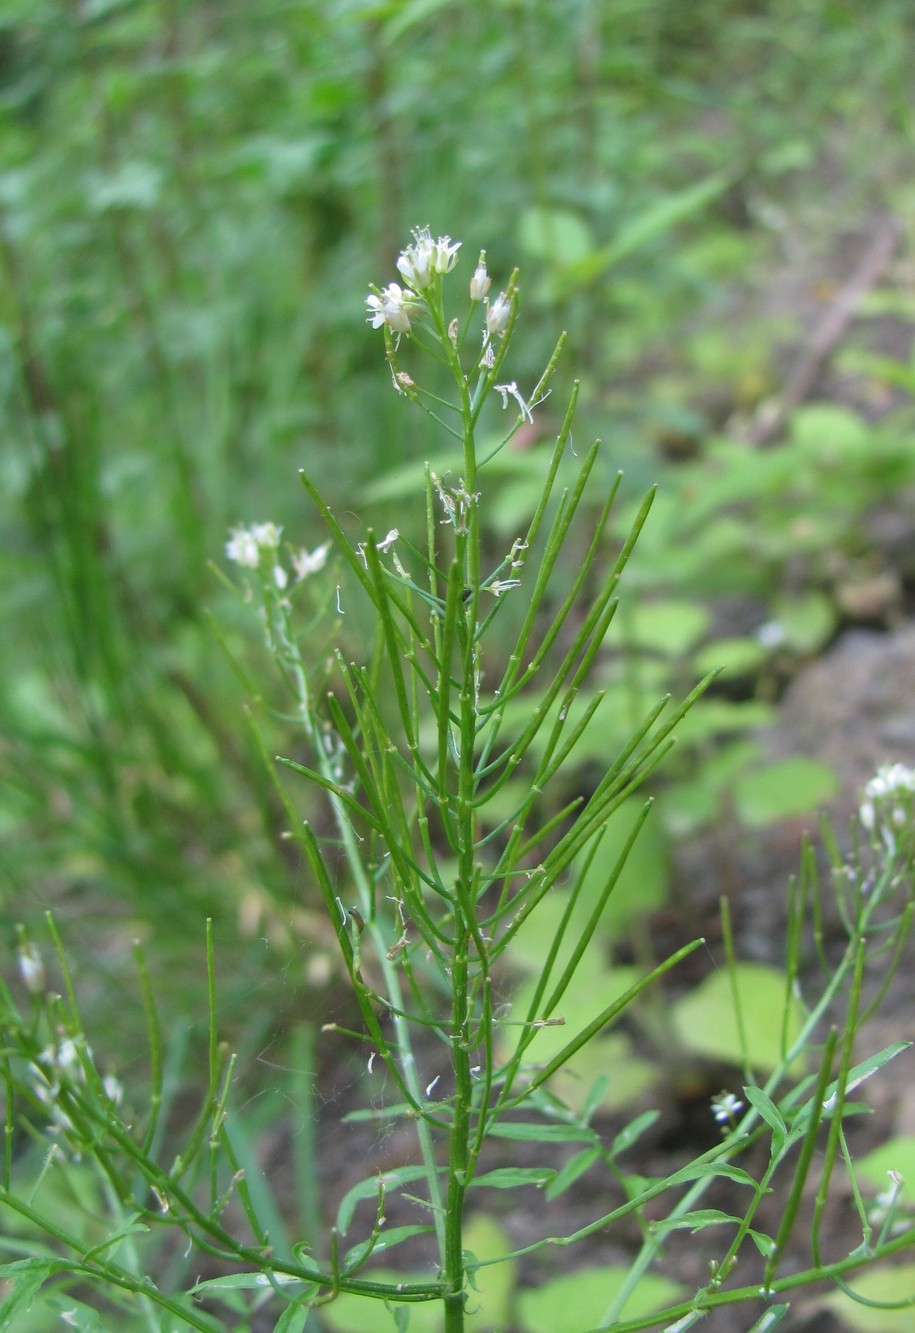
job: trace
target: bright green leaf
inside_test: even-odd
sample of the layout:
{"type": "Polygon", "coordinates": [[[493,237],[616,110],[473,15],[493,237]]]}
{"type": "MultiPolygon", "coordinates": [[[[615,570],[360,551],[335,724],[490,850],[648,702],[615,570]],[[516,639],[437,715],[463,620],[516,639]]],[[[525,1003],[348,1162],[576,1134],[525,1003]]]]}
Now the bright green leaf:
{"type": "Polygon", "coordinates": [[[822,761],[802,756],[796,756],[773,763],[760,770],[746,774],[736,781],[734,793],[735,805],[741,821],[747,826],[761,826],[778,820],[812,812],[838,792],[838,780],[833,769],[822,761]]]}
{"type": "MultiPolygon", "coordinates": [[[[747,1057],[752,1068],[762,1071],[772,1070],[782,1063],[782,1034],[790,1046],[800,1029],[801,1015],[797,1002],[788,995],[785,976],[780,970],[763,964],[742,963],[735,966],[736,982],[743,1019],[743,1029],[747,1043],[747,1057]]],[[[721,970],[715,972],[673,1005],[672,1024],[678,1039],[686,1048],[705,1057],[741,1066],[743,1057],[729,971],[721,970]]]]}
{"type": "MultiPolygon", "coordinates": [[[[602,1324],[604,1316],[630,1275],[627,1268],[607,1266],[602,1268],[580,1268],[552,1279],[532,1290],[521,1292],[517,1302],[520,1326],[524,1333],[591,1333],[602,1324]]],[[[641,1279],[624,1307],[624,1317],[634,1318],[651,1313],[680,1298],[685,1289],[666,1278],[656,1275],[647,1275],[641,1279]]]]}

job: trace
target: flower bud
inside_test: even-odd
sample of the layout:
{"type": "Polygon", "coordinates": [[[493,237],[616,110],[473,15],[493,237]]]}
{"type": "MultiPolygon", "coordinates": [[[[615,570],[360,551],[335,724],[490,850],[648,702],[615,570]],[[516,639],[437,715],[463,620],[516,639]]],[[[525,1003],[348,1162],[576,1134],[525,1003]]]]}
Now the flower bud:
{"type": "Polygon", "coordinates": [[[486,268],[485,257],[485,251],[482,251],[476,268],[470,282],[470,300],[475,303],[481,301],[487,294],[491,285],[491,279],[486,268]]]}
{"type": "Polygon", "coordinates": [[[490,337],[497,336],[504,336],[511,313],[511,302],[503,291],[495,301],[488,305],[486,316],[486,326],[490,337]]]}
{"type": "Polygon", "coordinates": [[[18,956],[19,972],[24,984],[29,992],[34,995],[42,994],[46,987],[46,973],[43,961],[37,947],[33,942],[24,939],[19,945],[18,956]]]}

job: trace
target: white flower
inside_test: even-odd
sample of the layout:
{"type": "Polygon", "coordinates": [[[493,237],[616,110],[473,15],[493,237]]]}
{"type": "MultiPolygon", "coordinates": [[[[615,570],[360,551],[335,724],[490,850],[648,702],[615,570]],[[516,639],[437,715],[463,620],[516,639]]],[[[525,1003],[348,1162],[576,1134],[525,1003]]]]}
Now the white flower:
{"type": "Polygon", "coordinates": [[[19,969],[20,975],[28,991],[34,995],[43,993],[46,985],[46,973],[41,955],[36,945],[30,941],[23,941],[19,947],[19,969]]]}
{"type": "Polygon", "coordinates": [[[252,524],[251,533],[258,546],[263,549],[278,549],[283,529],[271,522],[252,524]]]}
{"type": "Polygon", "coordinates": [[[232,529],[230,540],[226,543],[225,552],[228,559],[250,569],[257,569],[260,555],[258,543],[252,532],[243,526],[232,529]]]}
{"type": "Polygon", "coordinates": [[[330,546],[329,542],[316,547],[312,552],[302,549],[297,553],[292,553],[290,558],[292,563],[296,581],[300,582],[311,575],[318,572],[325,566],[330,546]]]}
{"type": "Polygon", "coordinates": [[[107,1075],[103,1080],[103,1088],[105,1093],[108,1098],[115,1106],[119,1106],[123,1099],[124,1091],[123,1086],[115,1076],[111,1075],[107,1075]]]}
{"type": "Polygon", "coordinates": [[[283,591],[286,587],[288,583],[288,574],[281,564],[275,564],[273,568],[273,576],[275,584],[278,590],[283,591]]]}
{"type": "Polygon", "coordinates": [[[511,313],[511,303],[504,292],[491,303],[487,303],[486,322],[487,331],[490,337],[497,336],[503,336],[506,330],[511,313]]]}
{"type": "Polygon", "coordinates": [[[410,333],[411,329],[410,314],[420,307],[414,292],[409,289],[402,289],[397,283],[391,283],[380,292],[371,294],[365,299],[369,313],[367,317],[373,328],[378,328],[385,323],[396,334],[410,333]]]}
{"type": "Polygon", "coordinates": [[[777,620],[769,620],[758,627],[756,631],[756,637],[761,646],[770,650],[778,648],[785,644],[787,640],[787,632],[783,624],[777,620]]]}
{"type": "Polygon", "coordinates": [[[421,292],[431,286],[434,274],[444,274],[451,271],[457,262],[457,253],[461,246],[460,242],[452,243],[450,236],[443,236],[434,241],[427,227],[413,230],[414,242],[403,251],[396,262],[398,270],[410,286],[421,292]]]}
{"type": "Polygon", "coordinates": [[[732,1124],[738,1114],[743,1108],[744,1103],[733,1094],[728,1092],[723,1092],[712,1098],[711,1105],[714,1118],[718,1123],[723,1125],[732,1124]]]}
{"type": "Polygon", "coordinates": [[[502,397],[503,410],[507,409],[509,396],[515,399],[519,407],[522,418],[534,423],[531,408],[520,393],[516,381],[502,385],[494,385],[495,389],[502,397]]]}
{"type": "Polygon", "coordinates": [[[862,825],[871,831],[875,826],[880,814],[882,823],[898,827],[904,825],[911,816],[915,791],[915,770],[900,763],[881,766],[864,788],[864,799],[859,808],[859,815],[862,825]]]}
{"type": "Polygon", "coordinates": [[[472,302],[476,303],[482,300],[488,292],[491,285],[491,279],[488,273],[485,261],[485,250],[480,255],[478,263],[470,282],[470,297],[472,302]]]}
{"type": "Polygon", "coordinates": [[[250,528],[239,526],[231,530],[230,540],[225,544],[226,558],[253,570],[258,567],[261,554],[266,551],[275,551],[279,546],[282,534],[282,528],[271,522],[252,524],[250,528]]]}

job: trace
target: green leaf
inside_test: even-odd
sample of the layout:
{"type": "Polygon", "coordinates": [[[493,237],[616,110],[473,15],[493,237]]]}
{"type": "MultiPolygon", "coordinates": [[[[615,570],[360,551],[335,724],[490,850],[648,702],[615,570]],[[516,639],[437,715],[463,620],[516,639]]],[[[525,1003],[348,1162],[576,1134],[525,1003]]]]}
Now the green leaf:
{"type": "Polygon", "coordinates": [[[346,1234],[357,1206],[361,1201],[378,1199],[379,1185],[383,1184],[385,1191],[399,1188],[405,1184],[425,1178],[426,1174],[425,1168],[420,1166],[400,1168],[396,1170],[365,1179],[347,1192],[339,1205],[337,1219],[337,1226],[341,1236],[346,1234]]]}
{"type": "Polygon", "coordinates": [[[511,1307],[517,1281],[518,1263],[514,1258],[492,1263],[512,1251],[511,1241],[499,1224],[486,1214],[477,1213],[471,1216],[464,1230],[464,1246],[468,1256],[467,1266],[472,1283],[472,1292],[468,1300],[464,1323],[465,1333],[490,1333],[494,1329],[511,1327],[511,1307]],[[486,1267],[473,1267],[484,1263],[486,1267]]]}
{"type": "Polygon", "coordinates": [[[800,407],[793,413],[789,426],[790,440],[797,450],[811,457],[817,465],[835,467],[866,452],[870,446],[872,428],[853,411],[836,403],[816,403],[800,407]]]}
{"type": "Polygon", "coordinates": [[[681,744],[692,744],[732,733],[745,732],[749,729],[769,725],[774,717],[774,710],[770,705],[756,700],[736,701],[715,698],[701,700],[687,713],[678,729],[678,738],[681,744]]]}
{"type": "Polygon", "coordinates": [[[367,1254],[377,1255],[390,1250],[404,1241],[418,1235],[427,1234],[434,1231],[434,1226],[423,1224],[412,1224],[383,1230],[379,1238],[373,1243],[370,1238],[352,1247],[344,1256],[343,1267],[349,1269],[362,1263],[367,1254]]]}
{"type": "MultiPolygon", "coordinates": [[[[779,970],[763,964],[743,963],[735,965],[736,984],[743,1016],[743,1027],[748,1047],[747,1056],[753,1069],[771,1071],[783,1063],[782,1047],[783,1035],[789,1046],[800,1031],[801,1015],[797,1002],[788,995],[785,974],[779,970]]],[[[718,971],[711,975],[692,991],[674,1003],[671,1016],[674,1031],[679,1041],[688,1049],[714,1060],[723,1060],[740,1068],[743,1057],[730,977],[727,971],[718,971]]]]}
{"type": "Polygon", "coordinates": [[[309,1306],[304,1303],[297,1303],[287,1306],[277,1321],[272,1333],[302,1333],[306,1326],[309,1316],[309,1306]]]}
{"type": "Polygon", "coordinates": [[[775,1147],[776,1141],[779,1149],[784,1143],[787,1136],[787,1127],[777,1107],[765,1091],[761,1088],[754,1085],[749,1085],[743,1089],[746,1098],[773,1132],[773,1155],[777,1155],[775,1147]]]}
{"type": "Polygon", "coordinates": [[[554,1179],[548,1186],[544,1194],[547,1199],[553,1199],[559,1196],[572,1186],[593,1164],[601,1158],[601,1151],[599,1146],[594,1146],[582,1150],[573,1156],[560,1170],[554,1179]]]}
{"type": "Polygon", "coordinates": [[[28,1259],[14,1262],[0,1267],[0,1276],[8,1287],[8,1293],[0,1306],[0,1333],[7,1333],[15,1328],[14,1321],[26,1313],[42,1286],[53,1273],[60,1271],[62,1265],[54,1261],[44,1261],[28,1259]]]}
{"type": "Polygon", "coordinates": [[[757,638],[745,636],[720,639],[706,645],[692,657],[693,667],[700,676],[720,667],[722,681],[755,674],[768,656],[767,651],[757,638]]]}
{"type": "Polygon", "coordinates": [[[838,621],[838,612],[834,599],[815,589],[803,593],[776,599],[772,606],[772,617],[783,633],[786,646],[801,654],[808,655],[816,653],[826,645],[835,631],[838,621]]]}
{"type": "Polygon", "coordinates": [[[648,1110],[637,1117],[622,1129],[615,1137],[611,1149],[611,1155],[615,1158],[622,1154],[635,1144],[640,1137],[659,1119],[660,1112],[656,1110],[648,1110]]]}
{"type": "MultiPolygon", "coordinates": [[[[497,1261],[511,1250],[511,1243],[499,1225],[488,1216],[477,1214],[470,1217],[464,1231],[463,1240],[473,1278],[464,1324],[466,1333],[491,1333],[492,1329],[510,1326],[510,1302],[516,1286],[517,1264],[515,1260],[497,1261]]],[[[409,1333],[441,1333],[443,1326],[443,1308],[440,1300],[412,1303],[408,1306],[396,1304],[396,1289],[402,1283],[428,1279],[428,1273],[421,1277],[394,1270],[371,1268],[372,1281],[387,1284],[391,1290],[390,1302],[343,1292],[321,1309],[321,1322],[336,1333],[393,1333],[402,1326],[405,1311],[409,1314],[409,1333]]]]}
{"type": "Polygon", "coordinates": [[[774,1238],[764,1233],[749,1228],[748,1233],[763,1258],[767,1259],[771,1256],[775,1243],[774,1238]]]}
{"type": "Polygon", "coordinates": [[[652,1224],[652,1232],[662,1234],[676,1230],[685,1229],[689,1230],[694,1234],[710,1227],[725,1224],[732,1224],[739,1225],[740,1219],[716,1209],[699,1209],[668,1219],[663,1219],[652,1224]]]}
{"type": "Polygon", "coordinates": [[[392,1292],[390,1302],[345,1292],[340,1293],[333,1301],[321,1307],[321,1324],[336,1333],[395,1333],[403,1326],[402,1321],[404,1310],[409,1314],[409,1333],[441,1333],[443,1325],[442,1306],[440,1300],[412,1303],[408,1306],[396,1303],[396,1290],[400,1284],[417,1280],[416,1275],[387,1269],[372,1269],[372,1281],[387,1284],[392,1292]]]}
{"type": "MultiPolygon", "coordinates": [[[[604,1316],[629,1278],[629,1268],[609,1266],[604,1267],[580,1268],[546,1282],[535,1289],[521,1292],[517,1298],[518,1322],[523,1333],[591,1333],[603,1324],[604,1316]]],[[[645,1275],[637,1284],[624,1307],[625,1318],[632,1319],[647,1315],[682,1297],[685,1293],[684,1287],[658,1275],[645,1275]]]]}
{"type": "MultiPolygon", "coordinates": [[[[632,615],[623,622],[626,642],[644,649],[657,652],[672,658],[682,657],[692,649],[709,627],[712,613],[705,606],[683,599],[655,601],[638,606],[632,615]]],[[[706,670],[714,670],[719,663],[713,660],[706,670]]]]}
{"type": "Polygon", "coordinates": [[[598,1135],[592,1130],[575,1125],[555,1124],[547,1124],[535,1122],[522,1122],[500,1121],[489,1132],[491,1137],[499,1137],[527,1141],[560,1142],[577,1142],[592,1143],[596,1141],[598,1135]]]}
{"type": "Polygon", "coordinates": [[[508,1189],[532,1185],[540,1187],[550,1182],[557,1175],[554,1168],[515,1168],[498,1168],[473,1178],[471,1185],[502,1189],[508,1189]]]}
{"type": "MultiPolygon", "coordinates": [[[[892,1170],[899,1172],[910,1185],[915,1185],[915,1136],[896,1136],[889,1139],[855,1162],[857,1173],[878,1188],[883,1190],[887,1185],[887,1173],[892,1170]]],[[[905,1192],[908,1198],[912,1197],[911,1188],[905,1192]]]]}
{"type": "Polygon", "coordinates": [[[827,764],[819,760],[799,756],[775,762],[761,770],[739,778],[735,785],[735,804],[739,817],[744,824],[753,827],[763,826],[778,820],[811,812],[837,794],[839,786],[835,771],[827,764]]]}
{"type": "Polygon", "coordinates": [[[264,1272],[239,1272],[201,1281],[191,1288],[189,1294],[193,1295],[208,1291],[218,1291],[268,1289],[275,1285],[291,1286],[296,1285],[306,1285],[303,1280],[284,1274],[273,1274],[269,1276],[264,1272]]]}
{"type": "Polygon", "coordinates": [[[894,1266],[879,1265],[849,1279],[849,1285],[860,1301],[853,1300],[851,1296],[838,1291],[826,1297],[822,1304],[838,1316],[845,1327],[858,1333],[910,1333],[915,1324],[911,1307],[915,1302],[915,1264],[894,1266]],[[895,1308],[876,1308],[879,1304],[895,1308]],[[862,1302],[875,1302],[874,1306],[862,1302]]]}
{"type": "MultiPolygon", "coordinates": [[[[769,1333],[783,1321],[790,1311],[790,1305],[786,1304],[770,1306],[752,1326],[747,1333],[769,1333]]],[[[755,1233],[751,1233],[755,1239],[755,1233]]]]}
{"type": "Polygon", "coordinates": [[[695,214],[729,187],[729,179],[722,176],[712,176],[680,192],[666,197],[648,208],[621,228],[613,241],[568,268],[566,276],[569,287],[581,288],[590,285],[626,256],[643,247],[674,226],[695,214]]]}
{"type": "MultiPolygon", "coordinates": [[[[599,930],[612,939],[624,934],[633,923],[665,903],[669,886],[668,854],[663,826],[660,820],[649,818],[640,830],[601,916],[599,930]]],[[[606,822],[606,832],[584,875],[578,907],[584,915],[598,899],[619,856],[621,848],[639,820],[644,817],[644,801],[637,797],[626,801],[606,822]]]]}
{"type": "Polygon", "coordinates": [[[594,250],[593,240],[588,226],[579,215],[568,210],[531,207],[522,214],[519,225],[519,244],[531,257],[548,263],[564,266],[587,260],[594,250]]]}

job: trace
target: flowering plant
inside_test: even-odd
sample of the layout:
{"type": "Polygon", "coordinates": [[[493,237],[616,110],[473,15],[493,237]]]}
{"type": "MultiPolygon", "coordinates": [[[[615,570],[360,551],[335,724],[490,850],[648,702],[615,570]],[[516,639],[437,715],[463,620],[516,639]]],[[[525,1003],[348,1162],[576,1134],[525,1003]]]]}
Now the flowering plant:
{"type": "MultiPolygon", "coordinates": [[[[83,1028],[62,944],[50,922],[64,996],[53,993],[40,949],[23,935],[18,945],[26,1013],[0,988],[7,1066],[8,1126],[19,1103],[53,1135],[53,1162],[92,1161],[111,1220],[106,1237],[81,1238],[18,1186],[8,1154],[0,1204],[44,1237],[31,1254],[0,1267],[10,1291],[2,1310],[24,1307],[44,1285],[100,1286],[133,1317],[212,1332],[224,1326],[205,1307],[221,1302],[244,1320],[272,1302],[281,1333],[304,1328],[310,1309],[328,1307],[337,1327],[374,1328],[386,1307],[401,1330],[417,1305],[438,1307],[446,1333],[465,1329],[490,1268],[634,1223],[639,1240],[627,1269],[599,1273],[599,1305],[590,1326],[626,1332],[661,1327],[684,1333],[719,1305],[764,1301],[759,1330],[783,1320],[792,1290],[825,1278],[845,1288],[855,1270],[915,1242],[900,1205],[900,1177],[870,1210],[856,1181],[845,1132],[850,1093],[905,1047],[899,1042],[856,1062],[853,1044],[869,1007],[862,1002],[865,966],[873,955],[900,961],[913,910],[912,772],[898,765],[880,772],[864,796],[854,857],[827,839],[845,939],[839,959],[825,956],[816,864],[809,848],[790,902],[782,1041],[774,1066],[762,1074],[747,1040],[740,1094],[723,1090],[709,1108],[721,1134],[707,1151],[654,1179],[633,1156],[658,1113],[644,1110],[610,1136],[597,1122],[601,1078],[575,1106],[557,1088],[556,1075],[704,941],[696,939],[639,973],[621,994],[596,986],[588,1019],[566,1024],[565,1005],[651,804],[612,852],[596,892],[585,887],[614,812],[646,783],[672,745],[672,732],[708,680],[675,707],[664,697],[634,727],[589,793],[548,803],[578,741],[599,722],[601,695],[586,689],[617,606],[620,582],[652,503],[649,493],[621,542],[609,529],[617,486],[603,498],[572,573],[558,563],[565,543],[580,532],[598,445],[586,451],[568,488],[557,485],[572,430],[575,388],[542,480],[541,494],[523,530],[494,558],[484,537],[489,464],[550,391],[562,342],[528,397],[502,374],[519,314],[516,273],[493,300],[485,254],[481,254],[455,314],[449,300],[460,244],[420,228],[396,264],[408,288],[391,283],[365,298],[369,324],[382,332],[394,390],[457,441],[455,468],[441,477],[425,466],[426,534],[418,542],[396,528],[352,540],[309,476],[301,477],[327,537],[311,550],[283,546],[283,530],[268,521],[234,528],[227,545],[294,703],[296,756],[274,763],[253,723],[350,983],[353,1017],[323,1028],[365,1058],[366,1078],[382,1077],[384,1093],[362,1115],[412,1136],[406,1163],[372,1173],[346,1192],[329,1229],[280,1245],[277,1205],[250,1183],[229,1123],[234,1059],[218,1041],[213,943],[208,931],[209,1057],[206,1096],[180,1151],[166,1159],[162,1146],[163,1040],[138,950],[150,1036],[152,1100],[144,1117],[126,1110],[122,1086],[99,1073],[83,1028]],[[549,1205],[594,1169],[615,1197],[577,1229],[556,1234],[546,1206],[539,1234],[505,1253],[479,1254],[470,1242],[469,1201],[536,1187],[549,1205]],[[335,680],[317,690],[308,636],[299,629],[300,585],[317,588],[333,569],[338,610],[361,597],[377,623],[374,654],[355,662],[337,651],[335,680]],[[224,1270],[176,1293],[143,1272],[141,1232],[181,1231],[188,1254],[211,1256],[224,1270]],[[726,1236],[709,1253],[709,1281],[693,1291],[651,1283],[671,1237],[681,1229],[726,1236]],[[851,1179],[863,1241],[847,1254],[826,1258],[820,1236],[832,1179],[840,1162],[851,1179]],[[524,925],[556,899],[564,904],[524,1003],[510,1004],[513,956],[524,925]],[[785,1263],[820,1149],[808,1266],[785,1263]],[[450,371],[454,394],[445,400],[402,362],[409,344],[450,371]],[[530,1157],[560,1145],[573,1153],[557,1166],[505,1164],[505,1146],[523,1141],[530,1157]],[[743,1195],[730,1211],[701,1205],[712,1185],[743,1195]],[[804,928],[810,915],[821,983],[809,981],[804,928]],[[307,784],[312,800],[305,822],[283,777],[307,784]],[[491,628],[513,612],[509,651],[493,650],[491,628]],[[481,451],[483,413],[504,426],[496,443],[481,451]],[[772,1192],[780,1193],[776,1225],[760,1221],[772,1192]],[[406,1256],[393,1274],[377,1264],[395,1252],[406,1256]],[[562,1031],[558,1049],[542,1046],[546,1029],[562,1031]],[[751,1280],[735,1286],[738,1262],[751,1280]]],[[[726,967],[737,976],[725,911],[726,967]]],[[[509,1326],[507,1309],[486,1318],[509,1326]]]]}

